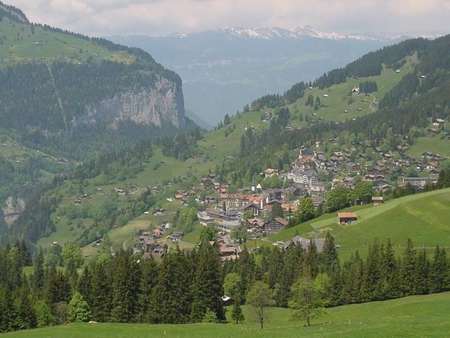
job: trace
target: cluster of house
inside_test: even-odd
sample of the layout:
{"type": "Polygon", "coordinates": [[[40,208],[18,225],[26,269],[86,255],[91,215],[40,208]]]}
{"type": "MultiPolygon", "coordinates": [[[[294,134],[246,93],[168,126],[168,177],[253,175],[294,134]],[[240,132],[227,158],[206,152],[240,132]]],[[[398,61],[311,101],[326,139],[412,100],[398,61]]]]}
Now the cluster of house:
{"type": "MultiPolygon", "coordinates": [[[[167,223],[157,228],[153,229],[152,231],[140,230],[139,235],[138,242],[133,249],[133,253],[143,253],[142,259],[146,259],[151,257],[154,259],[159,259],[167,253],[168,247],[166,243],[158,242],[158,240],[162,238],[172,227],[171,223],[167,223]]],[[[181,232],[176,232],[172,231],[168,234],[167,239],[174,243],[180,241],[184,234],[181,232]]]]}

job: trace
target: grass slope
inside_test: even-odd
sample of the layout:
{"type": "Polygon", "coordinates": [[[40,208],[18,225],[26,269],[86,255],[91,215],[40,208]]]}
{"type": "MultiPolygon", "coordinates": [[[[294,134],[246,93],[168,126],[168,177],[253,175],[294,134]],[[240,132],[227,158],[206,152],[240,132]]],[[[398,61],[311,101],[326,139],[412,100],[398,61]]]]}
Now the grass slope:
{"type": "Polygon", "coordinates": [[[329,309],[327,314],[312,320],[312,327],[304,327],[304,323],[292,319],[290,310],[278,308],[270,309],[269,317],[264,330],[259,330],[259,325],[252,320],[251,308],[244,307],[244,313],[247,319],[245,324],[203,324],[181,325],[107,324],[73,324],[34,330],[22,331],[6,334],[5,337],[68,337],[175,337],[179,338],[186,337],[277,337],[377,337],[439,337],[446,336],[445,332],[450,332],[450,322],[447,315],[450,310],[450,293],[409,297],[390,301],[351,305],[329,309]]]}
{"type": "Polygon", "coordinates": [[[61,61],[67,61],[75,64],[86,62],[91,57],[97,60],[101,59],[118,62],[131,63],[135,61],[135,57],[124,53],[108,51],[106,48],[95,44],[90,41],[71,35],[49,31],[39,26],[35,26],[33,31],[31,24],[13,22],[5,17],[0,23],[0,34],[3,38],[3,44],[0,49],[0,69],[21,62],[42,61],[46,62],[61,61]]]}
{"type": "Polygon", "coordinates": [[[357,249],[364,255],[369,244],[373,242],[374,238],[378,238],[382,242],[386,242],[388,238],[392,241],[396,250],[400,253],[407,239],[411,238],[416,247],[423,247],[432,252],[437,244],[443,247],[450,248],[450,225],[448,221],[448,215],[450,208],[450,188],[426,193],[412,195],[389,201],[379,206],[368,205],[353,207],[346,210],[357,212],[358,220],[346,226],[338,226],[337,213],[323,215],[319,218],[289,229],[269,238],[270,242],[285,241],[293,237],[297,233],[312,237],[317,233],[320,238],[328,231],[335,236],[335,241],[339,246],[340,258],[345,260],[357,249]]]}

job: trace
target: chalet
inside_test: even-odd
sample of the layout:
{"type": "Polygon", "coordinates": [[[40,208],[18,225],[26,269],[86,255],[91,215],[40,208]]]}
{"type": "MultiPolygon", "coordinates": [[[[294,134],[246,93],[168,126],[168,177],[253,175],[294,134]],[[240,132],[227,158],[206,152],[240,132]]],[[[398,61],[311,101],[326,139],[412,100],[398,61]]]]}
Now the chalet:
{"type": "Polygon", "coordinates": [[[278,175],[278,169],[268,168],[264,171],[264,174],[263,172],[265,178],[271,177],[275,175],[278,175]]]}
{"type": "Polygon", "coordinates": [[[357,214],[352,212],[345,212],[343,213],[338,213],[339,223],[340,224],[348,224],[352,222],[357,220],[357,214]]]}
{"type": "Polygon", "coordinates": [[[434,128],[429,128],[427,131],[427,133],[431,135],[435,135],[438,134],[438,130],[434,128]]]}
{"type": "Polygon", "coordinates": [[[183,232],[173,232],[168,236],[168,240],[169,239],[173,242],[177,242],[181,240],[184,234],[183,232]]]}
{"type": "Polygon", "coordinates": [[[306,157],[310,158],[311,153],[310,149],[304,146],[302,146],[299,151],[299,158],[302,159],[306,157]]]}
{"type": "Polygon", "coordinates": [[[243,210],[244,212],[251,211],[253,214],[258,216],[261,212],[261,210],[260,206],[254,203],[250,203],[245,206],[244,206],[243,210]]]}
{"type": "Polygon", "coordinates": [[[271,233],[277,233],[287,228],[289,223],[288,221],[280,217],[276,217],[263,224],[266,232],[271,233]]]}
{"type": "Polygon", "coordinates": [[[301,183],[309,185],[316,183],[318,180],[318,174],[316,170],[306,170],[308,171],[304,171],[302,176],[301,177],[301,182],[298,183],[301,183]]]}
{"type": "Polygon", "coordinates": [[[251,229],[263,229],[264,227],[264,222],[260,219],[257,218],[247,219],[247,227],[251,229]]]}
{"type": "Polygon", "coordinates": [[[374,196],[373,198],[372,196],[372,201],[374,206],[380,205],[382,204],[384,199],[382,198],[384,197],[380,197],[374,196]]]}
{"type": "Polygon", "coordinates": [[[221,243],[219,246],[219,253],[221,261],[231,260],[232,259],[236,259],[239,255],[242,249],[238,246],[232,246],[227,244],[221,243]]]}
{"type": "Polygon", "coordinates": [[[443,126],[443,125],[445,121],[443,119],[439,118],[438,117],[435,121],[434,119],[433,126],[437,126],[439,127],[443,126]]]}

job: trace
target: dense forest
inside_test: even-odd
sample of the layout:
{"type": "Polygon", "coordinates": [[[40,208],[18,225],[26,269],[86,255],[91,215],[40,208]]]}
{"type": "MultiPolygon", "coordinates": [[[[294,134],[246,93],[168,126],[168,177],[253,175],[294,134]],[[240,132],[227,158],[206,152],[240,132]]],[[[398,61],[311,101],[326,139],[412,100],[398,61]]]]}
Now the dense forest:
{"type": "Polygon", "coordinates": [[[380,243],[376,239],[370,244],[365,260],[356,251],[347,262],[341,264],[333,236],[327,235],[322,252],[318,252],[315,242],[311,240],[306,250],[299,246],[291,245],[286,248],[264,247],[252,252],[245,247],[237,260],[226,261],[222,266],[216,245],[205,240],[195,249],[188,252],[177,249],[167,254],[157,261],[151,259],[141,260],[128,252],[104,253],[92,264],[84,266],[81,274],[76,272],[83,262],[80,249],[72,244],[52,248],[55,261],[46,263],[41,252],[35,257],[32,274],[24,274],[23,268],[33,263],[24,241],[0,251],[0,332],[4,332],[74,322],[85,322],[91,320],[102,322],[170,324],[206,322],[225,322],[225,311],[231,311],[231,319],[238,323],[244,320],[240,306],[246,304],[253,306],[274,306],[299,308],[299,304],[309,307],[312,313],[320,308],[443,292],[450,290],[450,262],[445,249],[436,247],[431,259],[425,249],[416,249],[410,239],[402,248],[401,254],[396,256],[393,242],[380,243]],[[224,294],[231,296],[235,303],[231,309],[226,309],[222,300],[224,294]],[[310,297],[300,296],[307,290],[310,297]],[[62,265],[64,269],[57,268],[57,264],[62,265]]]}

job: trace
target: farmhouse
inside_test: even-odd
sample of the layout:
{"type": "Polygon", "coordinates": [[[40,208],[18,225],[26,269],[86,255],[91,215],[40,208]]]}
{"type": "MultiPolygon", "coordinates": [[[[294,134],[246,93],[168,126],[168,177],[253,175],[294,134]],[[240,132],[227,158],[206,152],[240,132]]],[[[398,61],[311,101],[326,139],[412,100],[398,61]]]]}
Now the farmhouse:
{"type": "Polygon", "coordinates": [[[357,220],[357,214],[352,212],[345,212],[343,213],[338,213],[339,223],[340,224],[348,224],[352,222],[357,220]]]}

